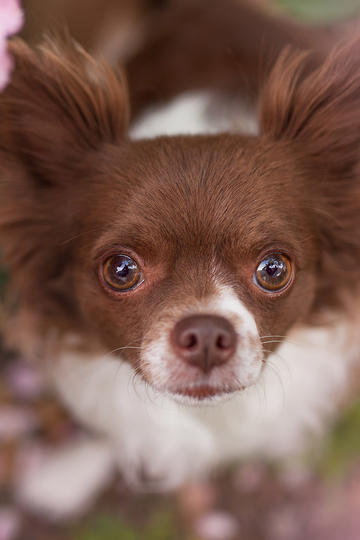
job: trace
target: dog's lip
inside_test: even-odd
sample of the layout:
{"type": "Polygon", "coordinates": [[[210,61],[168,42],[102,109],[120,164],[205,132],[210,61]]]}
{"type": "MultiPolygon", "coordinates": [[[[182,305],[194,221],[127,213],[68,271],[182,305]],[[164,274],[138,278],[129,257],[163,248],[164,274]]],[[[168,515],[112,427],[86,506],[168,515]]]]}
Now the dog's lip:
{"type": "Polygon", "coordinates": [[[234,388],[228,388],[218,387],[207,384],[203,384],[201,385],[180,387],[175,389],[171,393],[200,400],[202,400],[235,392],[237,390],[234,388]]]}

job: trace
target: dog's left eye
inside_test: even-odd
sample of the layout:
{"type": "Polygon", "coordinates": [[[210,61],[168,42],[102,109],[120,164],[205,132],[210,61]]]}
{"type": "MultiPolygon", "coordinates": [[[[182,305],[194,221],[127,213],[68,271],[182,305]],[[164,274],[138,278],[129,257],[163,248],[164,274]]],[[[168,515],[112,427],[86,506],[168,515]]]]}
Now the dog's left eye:
{"type": "Polygon", "coordinates": [[[255,272],[254,279],[255,283],[261,288],[269,292],[278,292],[284,289],[289,284],[293,274],[292,264],[290,260],[286,255],[279,253],[275,253],[269,255],[260,262],[255,272]]]}
{"type": "Polygon", "coordinates": [[[139,266],[132,258],[127,255],[121,254],[113,255],[106,259],[103,265],[103,277],[105,284],[115,291],[124,292],[134,288],[140,283],[142,275],[139,266]]]}

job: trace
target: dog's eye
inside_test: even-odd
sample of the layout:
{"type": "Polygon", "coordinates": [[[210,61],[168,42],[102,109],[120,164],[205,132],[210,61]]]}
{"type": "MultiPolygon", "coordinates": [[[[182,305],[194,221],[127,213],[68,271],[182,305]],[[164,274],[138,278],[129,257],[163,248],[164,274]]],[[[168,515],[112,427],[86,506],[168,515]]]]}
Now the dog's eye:
{"type": "Polygon", "coordinates": [[[139,267],[135,261],[129,256],[121,254],[113,255],[106,259],[103,265],[103,277],[106,284],[112,289],[116,291],[127,291],[136,287],[139,283],[141,279],[141,272],[139,267]]]}
{"type": "Polygon", "coordinates": [[[292,265],[290,260],[285,254],[275,253],[269,255],[260,262],[255,272],[254,279],[257,285],[261,288],[271,292],[276,292],[285,288],[291,280],[292,274],[292,265]]]}

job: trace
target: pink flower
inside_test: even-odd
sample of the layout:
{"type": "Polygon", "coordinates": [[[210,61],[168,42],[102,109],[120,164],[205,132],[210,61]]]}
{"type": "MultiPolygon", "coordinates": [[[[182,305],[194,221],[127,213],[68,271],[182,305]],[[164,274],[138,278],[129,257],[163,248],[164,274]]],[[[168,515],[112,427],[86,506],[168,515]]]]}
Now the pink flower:
{"type": "Polygon", "coordinates": [[[19,531],[20,521],[20,517],[17,511],[9,507],[0,507],[0,540],[14,540],[17,536],[19,531]]]}
{"type": "Polygon", "coordinates": [[[30,411],[23,407],[7,405],[0,407],[0,443],[8,441],[25,436],[27,434],[37,427],[37,420],[34,415],[30,411]]]}
{"type": "Polygon", "coordinates": [[[16,362],[12,362],[9,368],[5,372],[5,382],[7,386],[18,399],[34,399],[40,396],[45,387],[45,381],[40,372],[33,366],[22,360],[16,362]]]}
{"type": "Polygon", "coordinates": [[[0,0],[0,91],[5,87],[9,80],[10,73],[13,66],[13,62],[7,50],[7,38],[19,31],[23,23],[23,14],[20,8],[19,0],[0,0]]]}
{"type": "Polygon", "coordinates": [[[239,525],[236,519],[229,513],[222,511],[213,511],[203,515],[198,521],[195,526],[198,535],[205,540],[227,540],[240,539],[241,535],[240,536],[239,525]]]}

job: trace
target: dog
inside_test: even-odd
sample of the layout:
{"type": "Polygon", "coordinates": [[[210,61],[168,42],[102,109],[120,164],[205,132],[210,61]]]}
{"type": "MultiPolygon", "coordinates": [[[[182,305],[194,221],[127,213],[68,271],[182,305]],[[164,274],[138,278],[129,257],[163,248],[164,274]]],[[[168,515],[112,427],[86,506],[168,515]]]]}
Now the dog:
{"type": "Polygon", "coordinates": [[[359,41],[336,47],[320,65],[309,68],[306,52],[284,49],[260,89],[258,118],[250,135],[233,125],[233,114],[209,135],[211,113],[202,96],[186,95],[170,105],[182,121],[187,113],[194,126],[186,122],[188,134],[158,136],[170,115],[154,110],[155,120],[146,115],[129,129],[129,97],[123,71],[116,72],[71,42],[59,45],[49,40],[35,51],[17,39],[10,45],[17,64],[11,84],[0,97],[0,240],[4,263],[10,272],[8,340],[40,364],[61,399],[77,419],[97,434],[53,455],[41,468],[23,479],[17,494],[24,503],[57,517],[75,512],[91,501],[118,467],[131,487],[156,491],[174,489],[189,481],[206,477],[213,468],[247,457],[275,460],[301,456],[314,436],[322,433],[347,391],[358,360],[360,184],[358,111],[360,98],[359,41]]]}

